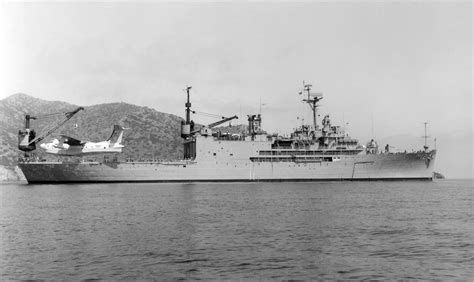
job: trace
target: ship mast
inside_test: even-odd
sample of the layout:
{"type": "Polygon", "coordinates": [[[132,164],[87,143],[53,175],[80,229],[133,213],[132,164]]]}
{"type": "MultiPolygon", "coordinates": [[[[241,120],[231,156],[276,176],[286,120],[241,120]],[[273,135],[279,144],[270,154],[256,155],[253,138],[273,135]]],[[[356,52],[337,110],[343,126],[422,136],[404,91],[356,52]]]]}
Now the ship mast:
{"type": "Polygon", "coordinates": [[[187,93],[187,101],[185,105],[186,109],[186,124],[190,124],[190,116],[191,108],[190,110],[191,105],[190,100],[190,89],[193,87],[189,86],[185,89],[187,93]]]}
{"type": "Polygon", "coordinates": [[[313,125],[316,130],[318,128],[317,123],[317,109],[318,105],[317,104],[323,97],[322,93],[311,93],[312,84],[306,84],[303,80],[303,88],[299,93],[299,95],[302,95],[305,91],[307,94],[307,99],[303,99],[302,101],[308,104],[310,107],[312,111],[313,115],[313,125]]]}
{"type": "Polygon", "coordinates": [[[194,159],[196,155],[196,145],[195,140],[192,135],[192,131],[194,130],[194,123],[192,122],[190,117],[191,111],[190,92],[191,86],[187,86],[185,90],[187,94],[187,101],[185,104],[186,121],[182,121],[181,128],[181,136],[184,140],[184,159],[194,159]]]}
{"type": "Polygon", "coordinates": [[[424,150],[427,151],[428,149],[427,142],[427,138],[429,138],[429,136],[427,134],[427,126],[428,122],[424,122],[424,132],[425,132],[424,136],[422,136],[424,139],[424,150]]]}

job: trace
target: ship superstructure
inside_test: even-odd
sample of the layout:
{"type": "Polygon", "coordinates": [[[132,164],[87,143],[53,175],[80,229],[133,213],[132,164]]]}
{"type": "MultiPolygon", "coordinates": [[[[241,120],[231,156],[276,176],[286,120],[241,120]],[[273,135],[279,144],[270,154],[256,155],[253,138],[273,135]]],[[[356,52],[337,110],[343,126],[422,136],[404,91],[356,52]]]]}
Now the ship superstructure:
{"type": "Polygon", "coordinates": [[[237,117],[233,116],[205,126],[198,126],[191,119],[190,87],[186,87],[187,99],[185,106],[186,117],[181,126],[181,135],[183,139],[184,155],[182,160],[170,161],[133,162],[109,161],[94,162],[77,159],[73,161],[53,162],[24,160],[18,164],[29,183],[113,182],[161,182],[262,181],[384,180],[419,179],[432,180],[436,150],[429,151],[427,146],[419,152],[405,153],[391,153],[387,147],[385,152],[380,152],[375,140],[363,145],[345,133],[344,127],[332,125],[329,114],[325,116],[318,125],[317,120],[317,112],[318,102],[323,98],[322,94],[311,94],[311,84],[305,84],[301,93],[305,95],[304,102],[309,103],[313,116],[313,125],[300,125],[289,137],[267,134],[262,128],[262,114],[248,115],[248,128],[246,132],[238,134],[232,134],[212,129],[216,126],[237,117]]]}

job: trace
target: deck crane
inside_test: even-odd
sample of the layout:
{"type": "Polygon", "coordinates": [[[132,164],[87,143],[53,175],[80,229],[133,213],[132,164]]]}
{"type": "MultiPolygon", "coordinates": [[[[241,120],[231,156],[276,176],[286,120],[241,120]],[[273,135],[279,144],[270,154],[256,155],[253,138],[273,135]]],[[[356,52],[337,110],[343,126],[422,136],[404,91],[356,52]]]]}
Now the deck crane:
{"type": "Polygon", "coordinates": [[[85,110],[83,107],[79,107],[73,111],[64,113],[65,116],[63,120],[62,120],[51,128],[44,134],[36,138],[36,132],[30,128],[30,120],[35,120],[39,118],[29,115],[30,114],[25,115],[25,130],[20,130],[18,134],[18,147],[21,151],[28,152],[36,150],[36,144],[40,142],[56,130],[70,119],[77,113],[81,110],[85,110]]]}
{"type": "Polygon", "coordinates": [[[199,132],[202,132],[206,130],[208,130],[219,125],[224,123],[228,121],[230,121],[234,119],[238,119],[239,118],[235,115],[231,117],[222,117],[222,120],[212,123],[195,130],[191,131],[191,135],[192,134],[199,132]]]}
{"type": "Polygon", "coordinates": [[[203,126],[199,128],[194,129],[194,123],[190,117],[191,113],[197,113],[191,110],[190,91],[192,87],[188,86],[185,90],[187,94],[187,103],[186,101],[185,106],[186,120],[182,121],[181,128],[181,136],[184,140],[184,159],[188,160],[191,159],[195,159],[196,155],[196,134],[199,133],[202,135],[207,136],[212,135],[212,131],[211,128],[226,122],[235,119],[239,118],[236,116],[225,118],[227,117],[222,117],[222,120],[212,123],[206,126],[203,126]]]}
{"type": "Polygon", "coordinates": [[[212,128],[226,122],[234,119],[238,119],[237,115],[230,117],[222,117],[222,120],[206,125],[196,129],[194,129],[194,122],[190,121],[188,124],[183,121],[182,128],[182,137],[185,139],[184,144],[184,159],[194,159],[196,156],[196,134],[198,133],[203,136],[208,136],[212,135],[212,128]]]}

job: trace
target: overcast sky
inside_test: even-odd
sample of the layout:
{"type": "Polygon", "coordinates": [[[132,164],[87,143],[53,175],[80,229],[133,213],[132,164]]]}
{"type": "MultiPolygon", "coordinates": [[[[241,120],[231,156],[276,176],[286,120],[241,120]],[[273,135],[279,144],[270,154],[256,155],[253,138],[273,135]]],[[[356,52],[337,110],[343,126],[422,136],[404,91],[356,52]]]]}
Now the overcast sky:
{"type": "MultiPolygon", "coordinates": [[[[134,3],[1,3],[0,99],[19,92],[49,100],[60,100],[79,105],[88,105],[121,101],[153,108],[157,110],[184,116],[184,87],[191,84],[194,110],[231,116],[259,112],[259,100],[266,104],[262,107],[264,128],[271,132],[287,132],[302,120],[296,117],[310,119],[309,107],[302,104],[298,94],[303,80],[313,83],[315,92],[324,92],[320,114],[330,113],[335,123],[349,122],[348,129],[350,134],[364,141],[371,137],[372,128],[376,137],[404,134],[423,135],[423,121],[428,121],[432,134],[450,133],[472,135],[472,2],[336,2],[300,2],[236,3],[166,3],[162,2],[134,3]]],[[[213,122],[195,116],[197,122],[213,122]]]]}

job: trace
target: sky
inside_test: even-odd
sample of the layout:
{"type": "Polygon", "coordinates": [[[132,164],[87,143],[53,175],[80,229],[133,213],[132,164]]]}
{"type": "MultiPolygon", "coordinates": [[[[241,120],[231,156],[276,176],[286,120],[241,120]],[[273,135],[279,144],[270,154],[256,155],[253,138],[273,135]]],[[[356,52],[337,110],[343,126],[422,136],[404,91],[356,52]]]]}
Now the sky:
{"type": "MultiPolygon", "coordinates": [[[[150,107],[163,112],[184,116],[185,86],[192,86],[191,99],[194,110],[226,116],[239,115],[241,120],[233,123],[246,123],[245,115],[262,111],[264,128],[269,132],[287,133],[302,122],[310,121],[311,113],[298,94],[304,81],[312,84],[314,92],[320,92],[324,95],[319,112],[323,116],[330,113],[333,123],[345,126],[348,133],[364,142],[372,137],[381,138],[406,134],[416,136],[424,135],[423,122],[428,122],[429,136],[459,136],[470,152],[471,167],[473,154],[472,47],[472,5],[471,1],[459,2],[397,1],[273,2],[119,2],[86,2],[72,3],[0,2],[0,99],[19,92],[48,100],[59,100],[84,106],[102,103],[123,102],[150,107]]],[[[216,121],[205,117],[195,116],[196,122],[207,123],[216,121]]]]}

